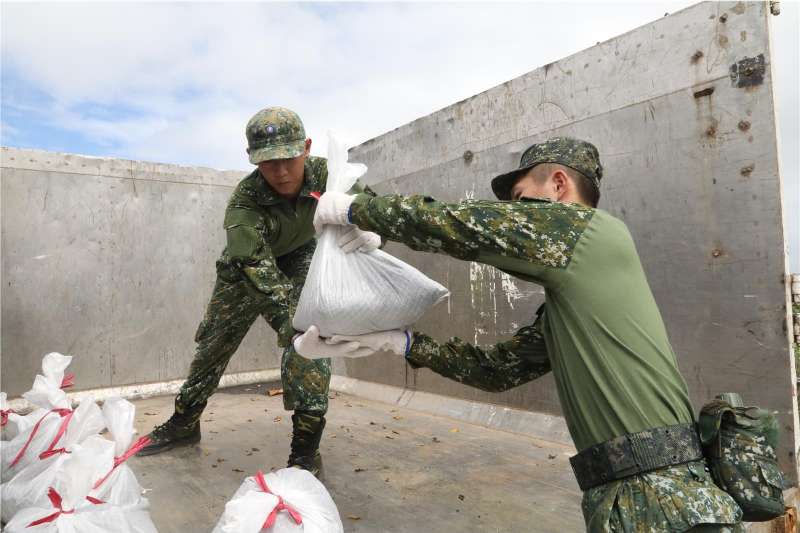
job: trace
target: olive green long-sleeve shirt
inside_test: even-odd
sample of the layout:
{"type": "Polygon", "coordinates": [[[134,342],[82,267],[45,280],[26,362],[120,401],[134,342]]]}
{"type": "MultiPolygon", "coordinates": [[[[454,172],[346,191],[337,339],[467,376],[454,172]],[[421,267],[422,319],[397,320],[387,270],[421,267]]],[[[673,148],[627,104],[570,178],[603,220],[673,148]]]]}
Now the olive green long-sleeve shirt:
{"type": "MultiPolygon", "coordinates": [[[[540,283],[545,289],[545,307],[533,325],[520,329],[511,340],[483,349],[454,338],[443,344],[417,332],[408,360],[414,366],[426,366],[445,376],[488,390],[502,390],[529,381],[552,369],[568,428],[578,450],[620,435],[694,420],[686,386],[680,374],[659,312],[648,285],[632,239],[624,224],[604,211],[575,205],[525,200],[517,202],[468,201],[450,205],[422,196],[370,198],[360,194],[349,210],[352,223],[420,251],[436,252],[491,265],[524,280],[540,283]]],[[[715,486],[702,460],[665,468],[600,485],[584,492],[582,508],[588,532],[624,531],[670,532],[687,530],[699,524],[727,524],[726,531],[741,532],[741,510],[730,496],[715,486]]]]}
{"type": "Polygon", "coordinates": [[[427,366],[447,376],[474,384],[491,375],[482,388],[501,390],[537,377],[548,370],[535,343],[543,337],[569,431],[579,450],[621,435],[661,426],[692,422],[693,416],[685,382],[679,372],[666,330],[646,279],[632,239],[624,224],[604,211],[575,205],[532,200],[514,202],[468,201],[450,205],[423,196],[389,196],[374,198],[358,195],[350,210],[351,221],[360,227],[405,244],[415,250],[443,253],[461,259],[489,264],[519,278],[544,286],[546,306],[541,322],[541,338],[524,328],[510,341],[484,351],[455,338],[441,346],[428,336],[417,334],[408,359],[412,364],[427,366]],[[497,366],[498,357],[522,372],[507,372],[508,380],[497,379],[509,368],[480,371],[497,366]]]}

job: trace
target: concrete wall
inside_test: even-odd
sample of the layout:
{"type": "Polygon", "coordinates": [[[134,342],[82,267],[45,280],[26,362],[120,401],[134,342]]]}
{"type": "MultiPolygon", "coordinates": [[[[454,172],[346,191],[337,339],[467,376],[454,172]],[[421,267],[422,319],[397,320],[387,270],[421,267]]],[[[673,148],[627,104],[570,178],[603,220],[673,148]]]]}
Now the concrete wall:
{"type": "MultiPolygon", "coordinates": [[[[76,356],[70,370],[77,374],[76,390],[171,380],[185,377],[195,346],[193,338],[215,281],[215,261],[224,246],[223,215],[228,196],[244,173],[2,148],[2,389],[12,397],[28,390],[44,353],[58,351],[76,356]]],[[[278,357],[272,331],[260,318],[229,367],[230,372],[277,367],[278,357]]]]}
{"type": "MultiPolygon", "coordinates": [[[[491,198],[490,177],[517,165],[522,151],[533,142],[560,134],[588,139],[598,146],[605,168],[601,207],[624,220],[631,229],[696,407],[722,391],[739,391],[747,401],[777,409],[784,431],[780,456],[784,469],[796,480],[794,453],[797,421],[793,362],[788,335],[788,299],[768,30],[769,8],[765,2],[700,4],[546,66],[373,139],[351,150],[351,159],[370,166],[366,179],[378,192],[422,193],[453,201],[463,198],[491,198]],[[758,67],[740,62],[763,55],[765,68],[760,80],[758,67]],[[751,76],[731,78],[732,66],[751,76]]],[[[506,338],[520,325],[530,323],[543,294],[538,287],[515,280],[491,268],[408,251],[395,245],[389,251],[414,264],[452,290],[450,301],[431,311],[417,326],[441,339],[453,334],[483,344],[506,338]]],[[[484,393],[443,379],[426,370],[410,371],[400,359],[351,360],[336,369],[350,377],[551,413],[560,412],[554,382],[549,377],[501,394],[484,393]]]]}

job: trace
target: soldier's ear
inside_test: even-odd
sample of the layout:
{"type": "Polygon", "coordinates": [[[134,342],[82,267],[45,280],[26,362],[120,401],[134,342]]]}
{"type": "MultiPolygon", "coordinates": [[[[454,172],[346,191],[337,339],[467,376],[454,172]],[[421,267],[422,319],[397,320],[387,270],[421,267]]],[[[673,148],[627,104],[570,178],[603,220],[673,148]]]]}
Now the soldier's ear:
{"type": "Polygon", "coordinates": [[[312,143],[312,139],[311,138],[307,138],[305,141],[305,153],[304,155],[308,156],[310,153],[310,151],[312,143]]]}
{"type": "Polygon", "coordinates": [[[563,170],[558,169],[553,172],[552,179],[557,192],[562,192],[567,188],[567,183],[569,179],[567,175],[563,170]]]}

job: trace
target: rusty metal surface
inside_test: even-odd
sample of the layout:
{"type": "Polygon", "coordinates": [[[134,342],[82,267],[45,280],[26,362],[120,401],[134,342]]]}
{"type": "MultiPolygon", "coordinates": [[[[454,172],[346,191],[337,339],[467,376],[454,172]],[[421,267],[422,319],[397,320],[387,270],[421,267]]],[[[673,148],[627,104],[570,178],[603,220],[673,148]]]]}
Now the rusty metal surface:
{"type": "MultiPolygon", "coordinates": [[[[739,391],[747,401],[777,410],[784,430],[779,459],[791,482],[796,483],[795,445],[796,421],[794,370],[787,329],[788,303],[767,20],[767,2],[699,4],[539,69],[366,142],[351,151],[351,160],[366,162],[370,169],[365,179],[379,192],[422,193],[446,200],[492,197],[488,180],[497,173],[515,167],[523,150],[531,143],[557,134],[586,138],[597,145],[606,168],[600,205],[630,226],[696,408],[719,392],[739,391]],[[731,80],[730,65],[745,65],[741,85],[731,80]],[[764,67],[761,83],[751,82],[762,63],[764,67]]],[[[412,252],[398,245],[388,249],[452,289],[450,301],[433,310],[419,323],[419,328],[443,339],[453,334],[481,344],[506,338],[519,325],[528,323],[543,295],[537,287],[511,279],[490,268],[412,252]]],[[[556,392],[549,378],[500,394],[483,393],[440,378],[425,370],[411,372],[400,361],[384,358],[347,362],[347,376],[551,413],[559,412],[556,392]]]]}

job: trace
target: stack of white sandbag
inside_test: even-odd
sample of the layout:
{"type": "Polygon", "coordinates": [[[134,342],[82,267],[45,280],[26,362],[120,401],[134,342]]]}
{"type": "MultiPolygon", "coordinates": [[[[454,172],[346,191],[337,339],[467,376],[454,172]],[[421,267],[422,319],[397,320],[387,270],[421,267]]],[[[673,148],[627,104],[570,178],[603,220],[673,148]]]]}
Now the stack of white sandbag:
{"type": "Polygon", "coordinates": [[[44,452],[52,444],[56,445],[70,423],[72,411],[70,402],[66,394],[61,388],[64,377],[64,371],[71,361],[72,357],[54,353],[45,355],[42,364],[42,374],[36,376],[31,389],[22,396],[35,407],[34,411],[26,416],[10,419],[6,429],[15,436],[4,443],[0,455],[2,462],[2,482],[6,482],[38,458],[38,454],[44,452]]]}
{"type": "Polygon", "coordinates": [[[54,483],[47,491],[47,505],[29,506],[17,512],[5,528],[6,533],[28,532],[33,533],[49,532],[56,533],[72,532],[77,533],[128,533],[132,531],[155,531],[154,526],[150,529],[136,529],[132,527],[130,513],[123,508],[86,498],[101,470],[98,466],[96,451],[88,448],[80,448],[70,454],[54,483]]]}
{"type": "Polygon", "coordinates": [[[33,448],[29,446],[25,451],[25,457],[30,457],[29,462],[8,481],[2,484],[2,519],[7,522],[21,509],[29,506],[46,507],[48,500],[48,489],[52,486],[71,455],[84,448],[92,450],[96,457],[95,466],[98,471],[110,469],[113,463],[114,446],[112,442],[98,435],[105,426],[99,407],[89,398],[81,402],[79,406],[61,419],[60,431],[63,427],[63,433],[57,436],[44,448],[33,448]]]}
{"type": "Polygon", "coordinates": [[[273,533],[343,533],[343,525],[336,506],[323,484],[307,471],[296,468],[285,468],[265,475],[259,471],[255,476],[247,477],[228,503],[221,518],[212,533],[258,533],[263,531],[273,533]]]}
{"type": "MultiPolygon", "coordinates": [[[[84,398],[74,410],[62,388],[71,385],[75,376],[63,374],[72,357],[51,353],[44,357],[41,375],[37,375],[32,388],[22,396],[35,406],[35,410],[25,417],[9,412],[3,434],[12,438],[2,441],[2,483],[0,487],[1,515],[7,531],[70,531],[79,532],[112,531],[146,533],[157,533],[147,511],[148,503],[142,496],[142,489],[125,461],[148,442],[145,438],[133,443],[135,406],[119,397],[106,400],[102,411],[91,397],[84,398]],[[109,428],[113,441],[99,435],[105,428],[109,428]],[[38,514],[39,518],[27,520],[38,514]]],[[[6,411],[8,405],[0,405],[6,411]]]]}

